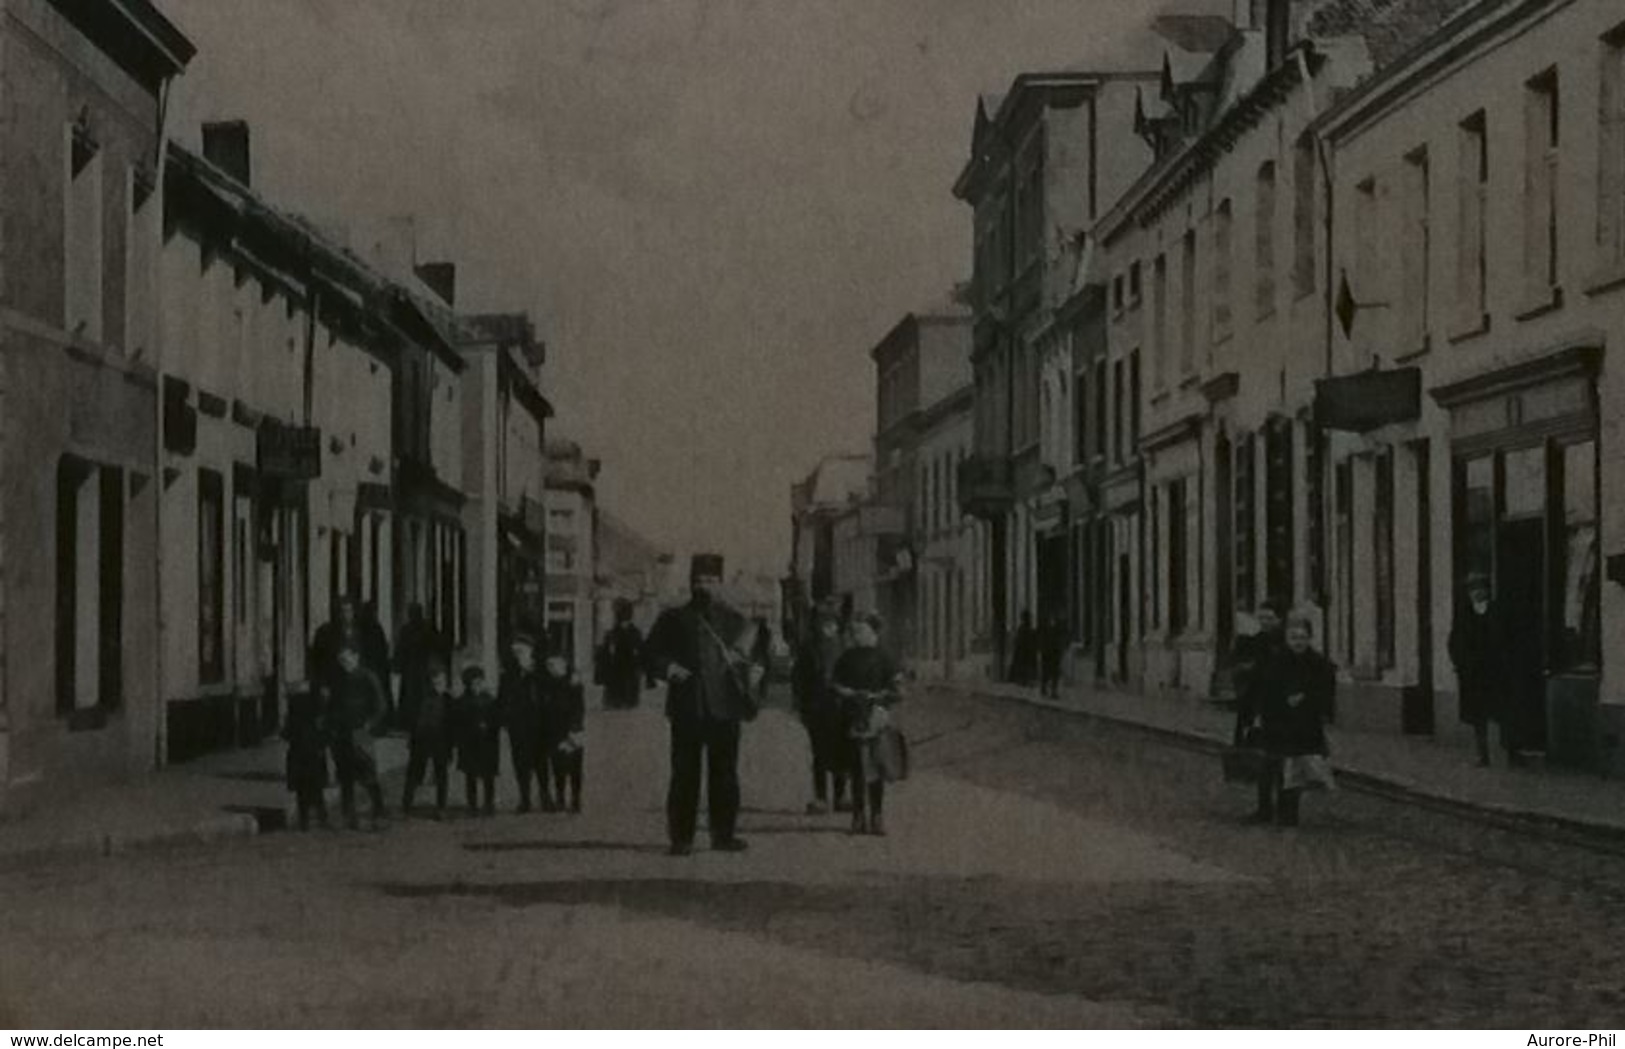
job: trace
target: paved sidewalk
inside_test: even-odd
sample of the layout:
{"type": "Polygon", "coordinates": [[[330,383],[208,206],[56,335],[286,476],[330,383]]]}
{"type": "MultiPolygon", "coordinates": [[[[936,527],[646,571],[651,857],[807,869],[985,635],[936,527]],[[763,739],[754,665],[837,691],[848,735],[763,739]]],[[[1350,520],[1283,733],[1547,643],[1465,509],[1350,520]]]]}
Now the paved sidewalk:
{"type": "MultiPolygon", "coordinates": [[[[248,837],[258,833],[263,822],[272,825],[294,820],[293,803],[284,779],[285,745],[274,739],[256,747],[217,754],[118,783],[95,787],[59,801],[49,801],[25,812],[0,819],[0,864],[26,863],[46,859],[103,856],[165,845],[248,837]]],[[[407,754],[404,740],[392,737],[378,740],[377,751],[381,775],[388,776],[404,768],[407,754]]],[[[336,812],[337,787],[330,787],[329,802],[336,812]]]]}
{"type": "MultiPolygon", "coordinates": [[[[1625,782],[1582,772],[1545,768],[1510,769],[1502,765],[1480,769],[1469,752],[1421,738],[1375,734],[1341,729],[1329,727],[1333,765],[1345,784],[1381,793],[1401,795],[1419,802],[1470,810],[1486,816],[1625,841],[1625,782]]],[[[1043,697],[1036,690],[992,682],[923,680],[922,688],[1003,698],[1135,726],[1219,751],[1232,737],[1235,714],[1207,701],[1152,698],[1132,693],[1082,686],[1068,686],[1057,700],[1043,697]]]]}

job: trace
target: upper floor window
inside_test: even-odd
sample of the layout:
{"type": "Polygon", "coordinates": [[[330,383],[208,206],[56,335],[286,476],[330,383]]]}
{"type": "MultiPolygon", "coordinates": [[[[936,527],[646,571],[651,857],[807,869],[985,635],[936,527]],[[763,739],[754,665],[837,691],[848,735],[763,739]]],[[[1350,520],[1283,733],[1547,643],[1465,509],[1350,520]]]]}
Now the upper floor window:
{"type": "Polygon", "coordinates": [[[1430,214],[1431,174],[1427,151],[1424,147],[1407,155],[1404,170],[1404,219],[1400,245],[1402,282],[1401,301],[1402,345],[1408,352],[1424,348],[1428,342],[1428,318],[1431,302],[1431,223],[1430,214]]]}
{"type": "Polygon", "coordinates": [[[1525,261],[1528,292],[1535,301],[1547,300],[1558,283],[1558,204],[1560,125],[1560,110],[1557,71],[1553,68],[1530,80],[1525,89],[1525,261]]]}
{"type": "Polygon", "coordinates": [[[103,158],[101,150],[88,129],[80,123],[67,126],[68,154],[64,208],[64,280],[65,328],[99,342],[103,334],[103,158]]]}
{"type": "Polygon", "coordinates": [[[1125,427],[1128,411],[1126,392],[1124,360],[1120,359],[1113,365],[1113,400],[1115,407],[1113,414],[1113,459],[1120,464],[1126,460],[1127,452],[1125,445],[1125,427]]]}
{"type": "Polygon", "coordinates": [[[1232,329],[1232,306],[1231,299],[1233,252],[1233,210],[1231,201],[1227,199],[1219,204],[1214,214],[1213,231],[1213,245],[1212,326],[1214,339],[1219,340],[1229,335],[1232,329]]]}
{"type": "Polygon", "coordinates": [[[1294,150],[1293,175],[1293,214],[1294,236],[1293,283],[1294,294],[1299,297],[1312,293],[1316,286],[1315,268],[1316,258],[1316,176],[1315,145],[1313,136],[1306,131],[1299,139],[1294,150]]]}
{"type": "Polygon", "coordinates": [[[1258,317],[1263,318],[1273,313],[1275,305],[1275,277],[1274,224],[1276,213],[1276,170],[1274,161],[1263,163],[1259,170],[1256,182],[1255,209],[1255,245],[1256,309],[1258,317]]]}
{"type": "Polygon", "coordinates": [[[1458,297],[1464,314],[1462,320],[1468,327],[1478,327],[1487,309],[1487,272],[1485,216],[1488,196],[1489,168],[1487,144],[1487,123],[1484,111],[1480,110],[1462,122],[1459,128],[1458,199],[1459,212],[1457,254],[1458,297]]]}
{"type": "Polygon", "coordinates": [[[1131,263],[1129,270],[1129,307],[1136,307],[1140,304],[1142,297],[1142,267],[1140,262],[1137,260],[1131,263]]]}
{"type": "MultiPolygon", "coordinates": [[[[1368,177],[1358,182],[1355,188],[1354,219],[1356,232],[1353,286],[1355,300],[1363,302],[1374,302],[1383,299],[1377,289],[1383,282],[1380,255],[1382,238],[1378,191],[1376,180],[1368,177]]],[[[1357,344],[1369,350],[1375,347],[1376,337],[1373,327],[1379,319],[1375,310],[1365,310],[1357,317],[1353,333],[1357,344]]]]}
{"type": "Polygon", "coordinates": [[[1167,334],[1167,264],[1165,255],[1159,255],[1154,263],[1152,316],[1153,330],[1154,380],[1156,386],[1160,388],[1166,385],[1168,345],[1167,334]]]}
{"type": "Polygon", "coordinates": [[[1125,278],[1121,273],[1114,277],[1112,285],[1112,302],[1114,310],[1121,311],[1125,305],[1125,278]]]}
{"type": "Polygon", "coordinates": [[[1625,265],[1625,23],[1602,38],[1600,81],[1599,176],[1597,238],[1603,266],[1625,265]]]}
{"type": "Polygon", "coordinates": [[[1187,230],[1182,239],[1181,266],[1181,353],[1180,366],[1182,375],[1187,375],[1195,371],[1196,365],[1197,318],[1197,238],[1194,230],[1187,230]]]}

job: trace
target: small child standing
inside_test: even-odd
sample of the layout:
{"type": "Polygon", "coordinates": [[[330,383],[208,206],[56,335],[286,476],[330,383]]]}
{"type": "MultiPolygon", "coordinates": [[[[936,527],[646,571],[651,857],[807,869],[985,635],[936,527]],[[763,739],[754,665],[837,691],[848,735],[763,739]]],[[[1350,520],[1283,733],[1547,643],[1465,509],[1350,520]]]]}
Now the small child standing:
{"type": "Polygon", "coordinates": [[[545,785],[548,769],[552,772],[553,794],[544,803],[544,811],[555,811],[567,807],[571,813],[580,813],[584,758],[584,686],[562,655],[554,653],[547,657],[541,677],[541,752],[539,756],[540,772],[545,785]]]}
{"type": "Polygon", "coordinates": [[[463,693],[457,702],[455,719],[458,766],[464,774],[467,806],[471,814],[493,815],[494,811],[494,783],[498,773],[502,719],[496,696],[488,689],[483,668],[470,665],[462,673],[463,693]],[[483,788],[483,806],[479,793],[483,788]]]}
{"type": "Polygon", "coordinates": [[[417,789],[423,782],[428,766],[433,766],[437,818],[443,817],[448,795],[448,767],[451,743],[449,719],[450,710],[449,677],[444,665],[433,663],[428,668],[428,686],[411,715],[409,757],[402,804],[402,816],[410,816],[417,789]]]}
{"type": "Polygon", "coordinates": [[[306,693],[290,697],[282,735],[287,744],[286,773],[288,787],[296,796],[299,830],[307,830],[313,813],[324,828],[328,823],[324,792],[328,784],[327,741],[321,722],[319,698],[313,694],[306,693]]]}

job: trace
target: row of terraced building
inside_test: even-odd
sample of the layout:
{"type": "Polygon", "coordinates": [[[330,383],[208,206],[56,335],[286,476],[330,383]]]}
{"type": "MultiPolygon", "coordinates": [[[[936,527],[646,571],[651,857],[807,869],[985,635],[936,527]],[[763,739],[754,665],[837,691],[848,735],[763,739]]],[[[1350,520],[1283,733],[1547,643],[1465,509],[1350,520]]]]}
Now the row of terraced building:
{"type": "Polygon", "coordinates": [[[852,516],[863,595],[902,627],[892,636],[926,675],[1004,675],[1019,616],[1064,624],[1070,681],[1203,701],[1228,694],[1230,652],[1262,600],[1277,597],[1309,616],[1341,675],[1338,721],[1372,731],[1454,738],[1461,731],[1447,637],[1469,572],[1486,572],[1510,627],[1506,700],[1529,727],[1523,742],[1561,764],[1621,767],[1625,677],[1608,654],[1625,652],[1625,478],[1615,468],[1625,392],[1617,357],[1625,346],[1625,12],[1605,0],[1239,0],[1228,15],[1161,16],[1154,25],[1164,53],[1155,69],[1024,73],[976,103],[970,154],[952,191],[973,214],[973,277],[950,308],[907,315],[904,330],[947,326],[959,348],[891,336],[875,348],[881,420],[867,486],[845,505],[801,514],[805,526],[852,516]],[[919,455],[923,432],[956,417],[966,446],[945,462],[919,455]],[[920,353],[963,377],[923,391],[920,353]],[[950,522],[930,516],[940,490],[956,504],[950,522]],[[926,578],[947,566],[946,595],[926,578]]]}

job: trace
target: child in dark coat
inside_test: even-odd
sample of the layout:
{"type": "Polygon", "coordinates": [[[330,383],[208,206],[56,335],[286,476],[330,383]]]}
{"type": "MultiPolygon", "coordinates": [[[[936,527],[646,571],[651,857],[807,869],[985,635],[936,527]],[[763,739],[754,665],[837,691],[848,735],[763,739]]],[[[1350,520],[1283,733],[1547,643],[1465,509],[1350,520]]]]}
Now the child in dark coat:
{"type": "Polygon", "coordinates": [[[448,768],[452,742],[449,676],[445,667],[437,662],[428,664],[426,688],[414,690],[418,699],[409,713],[409,758],[402,803],[402,814],[410,816],[416,791],[423,782],[428,767],[433,766],[437,818],[443,816],[448,796],[448,768]]]}
{"type": "Polygon", "coordinates": [[[463,691],[454,708],[457,745],[457,763],[465,777],[466,799],[470,813],[494,814],[494,784],[498,772],[502,723],[501,711],[496,696],[487,688],[484,670],[476,665],[465,669],[462,676],[463,691]],[[483,806],[479,795],[483,788],[483,806]]]}
{"type": "Polygon", "coordinates": [[[550,654],[545,662],[540,681],[541,710],[540,724],[539,761],[544,784],[548,769],[552,771],[553,794],[544,801],[544,810],[555,811],[565,807],[568,792],[568,811],[580,813],[584,757],[584,686],[561,654],[550,654]]]}
{"type": "Polygon", "coordinates": [[[322,725],[319,699],[313,693],[291,696],[282,735],[288,746],[286,761],[287,786],[296,796],[300,830],[308,830],[311,815],[315,814],[324,828],[328,821],[324,792],[328,784],[327,739],[322,725]]]}

